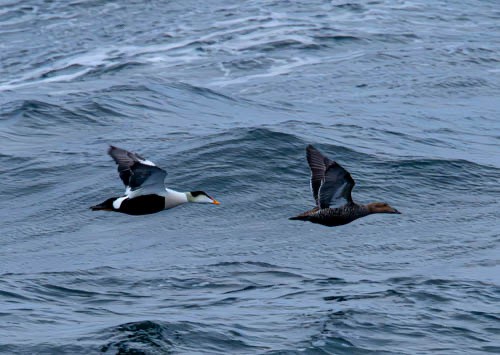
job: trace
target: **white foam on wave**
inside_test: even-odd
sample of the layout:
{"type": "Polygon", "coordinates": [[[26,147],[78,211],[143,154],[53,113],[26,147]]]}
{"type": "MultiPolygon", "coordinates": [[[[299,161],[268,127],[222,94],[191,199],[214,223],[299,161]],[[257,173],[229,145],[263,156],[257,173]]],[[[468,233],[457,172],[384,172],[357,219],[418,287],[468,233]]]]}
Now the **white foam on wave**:
{"type": "Polygon", "coordinates": [[[207,83],[207,86],[212,87],[222,87],[245,83],[253,80],[289,74],[299,67],[324,63],[329,62],[339,62],[363,56],[365,53],[362,51],[355,51],[357,52],[352,52],[339,56],[325,58],[317,57],[293,57],[289,59],[274,59],[274,61],[277,65],[272,66],[268,71],[262,73],[247,75],[231,79],[227,79],[229,76],[227,67],[225,70],[225,74],[224,79],[216,80],[207,83]]]}
{"type": "MultiPolygon", "coordinates": [[[[241,56],[241,52],[253,47],[257,47],[282,41],[293,41],[307,45],[316,43],[310,36],[296,33],[298,27],[315,25],[300,23],[291,24],[285,14],[271,13],[267,14],[215,22],[212,27],[213,31],[199,36],[192,29],[181,38],[167,43],[154,44],[141,46],[135,45],[111,46],[100,48],[59,60],[49,65],[34,69],[19,77],[4,83],[0,83],[0,91],[12,90],[21,87],[37,85],[42,83],[70,81],[81,77],[98,68],[106,69],[114,65],[130,62],[166,66],[170,67],[197,61],[207,56],[205,52],[193,50],[192,44],[200,43],[214,51],[223,51],[231,55],[241,56]],[[80,66],[82,68],[70,68],[80,66]]],[[[272,68],[266,73],[259,73],[240,78],[216,82],[216,86],[242,82],[256,78],[269,77],[286,73],[297,67],[313,63],[319,59],[294,58],[272,68]]],[[[226,78],[230,75],[230,71],[221,66],[226,78]]],[[[279,59],[273,58],[278,63],[279,59]]]]}
{"type": "Polygon", "coordinates": [[[229,20],[219,21],[215,21],[213,24],[214,27],[225,27],[230,26],[239,25],[243,23],[264,21],[270,19],[270,16],[264,15],[260,15],[256,16],[252,16],[233,19],[229,20]]]}
{"type": "Polygon", "coordinates": [[[17,79],[12,80],[4,84],[0,84],[0,91],[10,90],[26,86],[43,83],[72,80],[86,74],[95,67],[102,65],[106,62],[107,55],[100,51],[95,51],[93,52],[88,52],[82,55],[66,58],[58,61],[50,66],[45,66],[31,71],[17,79]],[[66,69],[75,65],[80,65],[85,67],[78,71],[70,74],[61,74],[46,78],[43,78],[43,76],[55,71],[66,69]]]}
{"type": "Polygon", "coordinates": [[[136,62],[151,63],[163,62],[174,64],[189,62],[199,58],[191,53],[177,57],[157,56],[147,57],[147,55],[159,52],[180,48],[192,42],[187,40],[180,43],[165,45],[155,45],[142,47],[136,46],[111,47],[99,49],[87,52],[80,55],[62,59],[50,65],[32,70],[18,78],[9,81],[0,85],[0,91],[5,91],[28,86],[37,85],[43,83],[71,81],[86,74],[99,67],[109,67],[132,60],[136,62]],[[67,69],[73,66],[80,66],[83,68],[70,74],[66,73],[56,74],[50,77],[44,78],[47,74],[67,69]]]}
{"type": "Polygon", "coordinates": [[[312,45],[316,44],[314,40],[310,37],[304,35],[276,33],[271,33],[264,35],[261,33],[251,33],[253,34],[243,35],[239,37],[239,38],[229,42],[225,43],[225,46],[237,51],[243,50],[251,48],[255,48],[269,44],[288,41],[301,43],[304,45],[312,45]]]}
{"type": "Polygon", "coordinates": [[[279,64],[270,68],[267,72],[263,73],[256,74],[243,76],[232,79],[225,79],[212,81],[206,85],[216,87],[222,87],[230,85],[241,84],[253,80],[261,78],[272,77],[287,74],[291,72],[296,68],[308,65],[312,65],[317,64],[321,62],[321,58],[309,58],[293,57],[290,61],[280,60],[275,60],[275,62],[279,64]]]}

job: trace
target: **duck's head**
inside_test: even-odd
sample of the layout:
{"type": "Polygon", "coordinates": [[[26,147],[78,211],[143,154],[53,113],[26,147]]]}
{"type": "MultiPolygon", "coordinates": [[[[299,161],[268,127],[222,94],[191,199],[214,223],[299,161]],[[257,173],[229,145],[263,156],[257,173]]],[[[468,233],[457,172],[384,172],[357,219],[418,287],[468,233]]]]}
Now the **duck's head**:
{"type": "Polygon", "coordinates": [[[368,209],[369,213],[387,213],[396,214],[400,214],[402,213],[392,207],[388,204],[384,202],[376,202],[368,204],[366,206],[368,209]]]}
{"type": "Polygon", "coordinates": [[[203,191],[194,191],[186,193],[188,200],[188,202],[201,203],[209,203],[217,205],[220,204],[218,201],[213,198],[203,191]]]}

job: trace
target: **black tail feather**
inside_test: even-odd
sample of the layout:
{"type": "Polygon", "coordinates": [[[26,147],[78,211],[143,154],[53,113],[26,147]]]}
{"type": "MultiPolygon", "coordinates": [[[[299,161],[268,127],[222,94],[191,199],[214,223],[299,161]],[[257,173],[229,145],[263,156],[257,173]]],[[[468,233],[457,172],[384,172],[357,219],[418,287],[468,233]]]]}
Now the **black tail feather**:
{"type": "Polygon", "coordinates": [[[110,208],[105,206],[101,204],[99,205],[95,205],[90,207],[90,208],[92,211],[105,210],[110,210],[108,209],[110,208]]]}
{"type": "Polygon", "coordinates": [[[310,217],[306,216],[298,215],[300,216],[290,217],[289,220],[298,220],[307,221],[310,219],[308,218],[310,217]]]}
{"type": "Polygon", "coordinates": [[[92,206],[89,208],[93,211],[105,210],[106,211],[112,211],[114,210],[113,205],[113,201],[117,199],[115,198],[110,198],[105,201],[97,205],[92,206]]]}

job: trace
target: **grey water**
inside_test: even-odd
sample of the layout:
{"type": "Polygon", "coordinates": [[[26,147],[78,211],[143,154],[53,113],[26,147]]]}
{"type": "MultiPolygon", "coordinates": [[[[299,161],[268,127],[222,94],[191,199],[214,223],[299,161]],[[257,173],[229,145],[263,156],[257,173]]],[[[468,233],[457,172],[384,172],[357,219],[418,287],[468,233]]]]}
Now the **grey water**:
{"type": "Polygon", "coordinates": [[[170,353],[209,354],[466,354],[500,353],[500,8],[497,1],[454,1],[392,0],[370,1],[122,1],[13,1],[0,1],[0,242],[0,352],[7,354],[159,354],[170,353]],[[91,211],[87,207],[124,193],[115,165],[105,151],[110,143],[139,153],[167,170],[166,186],[180,191],[203,190],[220,201],[221,205],[187,205],[144,217],[91,211]],[[313,206],[304,147],[312,144],[350,171],[356,182],[352,197],[358,202],[386,201],[404,214],[370,216],[341,227],[331,228],[286,219],[313,206]]]}

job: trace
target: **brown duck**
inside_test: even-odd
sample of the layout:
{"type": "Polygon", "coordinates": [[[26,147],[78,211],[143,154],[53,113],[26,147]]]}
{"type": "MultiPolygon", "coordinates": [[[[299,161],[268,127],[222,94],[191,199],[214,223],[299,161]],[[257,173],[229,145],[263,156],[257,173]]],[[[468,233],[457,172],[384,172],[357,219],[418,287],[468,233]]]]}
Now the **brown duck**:
{"type": "Polygon", "coordinates": [[[376,202],[365,205],[357,204],[352,200],[351,193],[355,183],[349,172],[335,162],[322,155],[318,150],[309,144],[307,148],[307,158],[311,173],[311,187],[314,199],[316,203],[316,207],[297,216],[289,218],[291,220],[301,220],[324,225],[329,227],[347,224],[359,218],[376,213],[384,213],[399,214],[401,213],[384,202],[376,202]],[[329,207],[334,204],[339,207],[329,207]]]}

